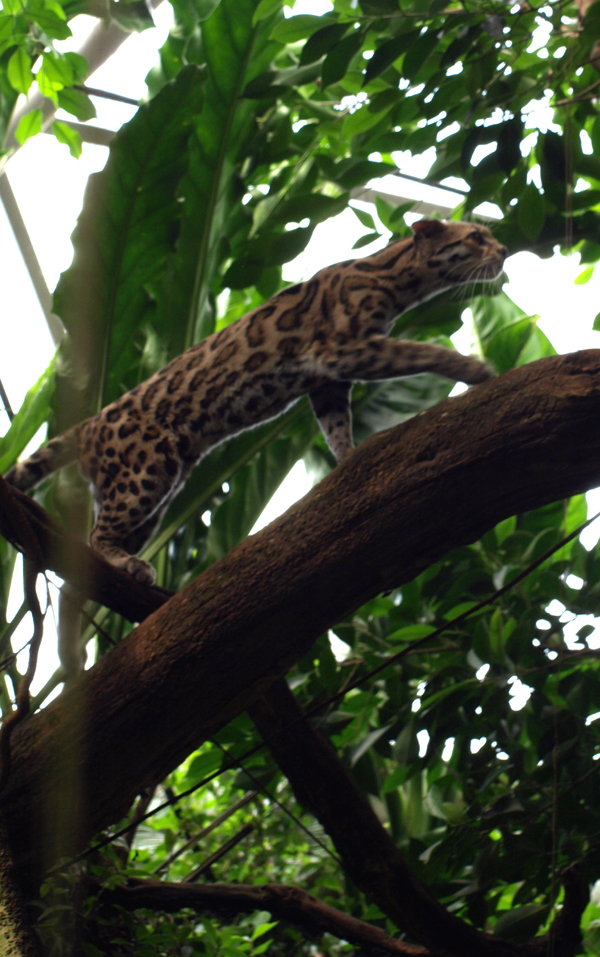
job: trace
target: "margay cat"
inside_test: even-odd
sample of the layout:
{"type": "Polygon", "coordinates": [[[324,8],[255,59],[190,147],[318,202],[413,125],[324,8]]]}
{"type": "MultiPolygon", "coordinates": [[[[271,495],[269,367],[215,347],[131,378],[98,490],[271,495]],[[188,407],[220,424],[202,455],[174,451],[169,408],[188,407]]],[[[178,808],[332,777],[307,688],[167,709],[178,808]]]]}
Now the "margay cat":
{"type": "Polygon", "coordinates": [[[328,443],[338,462],[353,449],[349,398],[354,380],[382,380],[428,371],[473,385],[491,376],[481,361],[429,343],[386,339],[397,316],[411,306],[453,286],[476,280],[492,280],[500,274],[507,252],[484,227],[462,222],[419,221],[413,225],[414,237],[399,241],[372,255],[325,268],[309,280],[287,288],[231,325],[197,344],[102,411],[49,442],[27,460],[14,466],[6,475],[7,482],[24,491],[56,469],[77,458],[84,476],[92,483],[98,505],[97,517],[89,543],[109,562],[130,572],[137,580],[152,583],[156,573],[148,563],[134,557],[150,539],[164,511],[199,459],[222,440],[279,414],[306,393],[328,443]]]}

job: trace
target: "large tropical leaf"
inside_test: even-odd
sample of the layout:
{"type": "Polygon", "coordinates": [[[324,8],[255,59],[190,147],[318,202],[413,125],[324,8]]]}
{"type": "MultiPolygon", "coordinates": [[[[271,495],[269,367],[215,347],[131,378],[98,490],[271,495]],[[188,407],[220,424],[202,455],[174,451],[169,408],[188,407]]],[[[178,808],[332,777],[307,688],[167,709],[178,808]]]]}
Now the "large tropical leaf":
{"type": "Polygon", "coordinates": [[[50,412],[50,406],[55,385],[54,376],[54,361],[52,361],[40,378],[27,393],[21,407],[14,417],[9,430],[0,440],[0,474],[6,472],[17,460],[27,445],[41,427],[48,419],[50,412]]]}
{"type": "Polygon", "coordinates": [[[176,317],[182,331],[182,349],[214,330],[214,313],[209,307],[210,293],[226,251],[223,244],[233,204],[239,203],[238,186],[239,166],[244,160],[252,158],[251,139],[255,132],[256,105],[242,96],[246,84],[267,67],[281,46],[269,39],[273,16],[252,24],[256,3],[252,0],[224,0],[202,26],[202,60],[206,63],[207,75],[203,108],[194,119],[187,174],[181,183],[182,219],[180,236],[158,294],[159,315],[176,317]]]}
{"type": "Polygon", "coordinates": [[[305,400],[283,434],[261,451],[242,469],[238,471],[232,481],[228,497],[213,514],[206,542],[205,565],[209,564],[218,559],[246,537],[270,499],[293,466],[305,453],[312,444],[318,431],[316,420],[305,400]]]}
{"type": "MultiPolygon", "coordinates": [[[[167,544],[178,529],[197,515],[212,507],[215,496],[220,493],[224,482],[231,483],[232,477],[259,457],[281,433],[288,443],[286,456],[274,454],[273,464],[287,462],[287,468],[277,466],[277,477],[271,482],[262,484],[252,497],[252,505],[243,510],[250,517],[250,510],[257,517],[289,470],[314,439],[316,428],[312,414],[307,412],[303,404],[298,404],[284,415],[246,432],[217,447],[202,461],[189,478],[184,488],[169,507],[159,532],[143,554],[147,558],[152,558],[167,544]],[[302,440],[292,440],[298,429],[303,433],[302,440]],[[286,440],[287,429],[292,429],[290,440],[286,440]]],[[[224,514],[239,507],[235,504],[238,494],[247,497],[243,480],[239,487],[232,487],[230,494],[232,504],[224,503],[221,508],[227,507],[224,514]]],[[[255,522],[248,519],[244,526],[246,530],[239,533],[237,540],[242,540],[255,522]]]]}
{"type": "Polygon", "coordinates": [[[200,107],[202,92],[202,74],[195,66],[187,67],[132,119],[114,138],[106,169],[90,177],[81,214],[73,238],[75,253],[72,266],[62,275],[56,291],[54,308],[64,321],[68,333],[60,347],[57,401],[59,430],[97,410],[160,366],[170,350],[178,351],[177,323],[157,325],[151,285],[164,267],[165,260],[172,248],[180,212],[175,191],[185,168],[186,146],[191,130],[191,117],[200,107]],[[153,339],[143,331],[151,321],[153,325],[153,339]],[[152,350],[159,355],[153,362],[152,350]],[[144,359],[150,360],[144,371],[144,359]]]}

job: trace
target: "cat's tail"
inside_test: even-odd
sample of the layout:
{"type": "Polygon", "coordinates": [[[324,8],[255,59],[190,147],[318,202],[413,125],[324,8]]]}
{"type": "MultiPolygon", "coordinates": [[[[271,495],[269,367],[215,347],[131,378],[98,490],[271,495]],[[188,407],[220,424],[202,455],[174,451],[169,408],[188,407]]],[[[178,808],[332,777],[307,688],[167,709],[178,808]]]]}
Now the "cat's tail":
{"type": "Polygon", "coordinates": [[[50,440],[29,458],[21,462],[16,463],[4,476],[5,480],[12,486],[22,491],[26,491],[38,484],[47,476],[75,459],[78,453],[78,440],[81,424],[78,424],[64,433],[50,440]]]}

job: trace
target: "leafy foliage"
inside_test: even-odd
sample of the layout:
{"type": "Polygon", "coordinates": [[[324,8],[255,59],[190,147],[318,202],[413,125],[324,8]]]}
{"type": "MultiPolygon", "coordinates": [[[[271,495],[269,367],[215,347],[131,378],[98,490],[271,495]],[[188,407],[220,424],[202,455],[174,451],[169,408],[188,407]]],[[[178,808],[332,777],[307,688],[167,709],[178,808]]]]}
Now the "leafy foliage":
{"type": "MultiPolygon", "coordinates": [[[[0,143],[6,147],[0,150],[0,157],[10,155],[11,150],[5,145],[12,112],[19,94],[27,94],[36,88],[40,95],[79,120],[85,121],[97,115],[91,100],[81,87],[88,71],[86,59],[74,52],[62,52],[54,43],[73,36],[68,22],[81,13],[103,17],[106,24],[113,20],[125,31],[140,31],[154,25],[147,6],[137,0],[64,0],[4,0],[0,17],[0,143]]],[[[23,115],[14,133],[16,141],[21,145],[42,130],[42,110],[36,107],[23,115]]],[[[58,122],[52,125],[57,139],[69,146],[72,155],[77,157],[81,151],[81,140],[76,130],[64,123],[58,122]]]]}
{"type": "MultiPolygon", "coordinates": [[[[34,386],[0,446],[3,472],[48,419],[56,432],[114,400],[193,343],[263,302],[282,286],[282,268],[305,248],[317,226],[347,208],[354,189],[402,167],[403,157],[431,152],[430,181],[456,178],[464,194],[454,216],[471,217],[485,201],[498,207],[494,232],[514,252],[526,248],[546,257],[556,244],[575,245],[588,269],[600,258],[600,121],[593,93],[598,81],[590,53],[600,34],[597,3],[581,21],[573,4],[549,2],[540,8],[491,0],[474,8],[456,0],[335,0],[329,14],[284,17],[280,0],[174,0],[175,25],[148,80],[150,98],[114,139],[106,169],[91,178],[74,237],[75,259],[56,289],[55,306],[67,329],[52,373],[34,386]],[[533,127],[530,117],[552,108],[552,121],[533,127]]],[[[380,596],[323,635],[288,677],[302,705],[313,709],[362,676],[366,683],[319,711],[317,720],[413,868],[438,898],[471,923],[519,942],[543,930],[560,904],[558,871],[578,860],[591,884],[600,876],[596,772],[600,752],[597,630],[600,548],[587,551],[578,539],[559,549],[521,583],[457,626],[451,620],[505,584],[585,519],[585,500],[579,496],[506,521],[389,595],[380,596]],[[367,676],[385,657],[401,650],[405,654],[373,681],[367,676]],[[411,647],[441,625],[447,629],[429,645],[411,647]]],[[[297,883],[327,903],[393,932],[390,923],[346,878],[321,827],[297,801],[266,751],[243,758],[260,741],[247,715],[240,715],[160,785],[153,806],[196,786],[186,798],[155,812],[127,838],[90,857],[86,871],[108,884],[155,874],[178,881],[215,855],[205,873],[211,881],[297,883]]],[[[305,402],[286,414],[217,448],[202,462],[172,506],[146,556],[156,562],[159,584],[177,590],[244,538],[285,476],[301,458],[316,482],[333,464],[305,402]]],[[[298,931],[258,914],[228,922],[147,912],[130,915],[78,896],[79,872],[67,870],[44,886],[39,932],[48,953],[66,954],[83,928],[85,954],[309,954],[309,946],[298,931]]],[[[36,82],[42,92],[83,121],[91,115],[86,95],[76,89],[86,65],[52,46],[82,4],[11,0],[0,16],[0,120],[6,128],[16,96],[36,82]]],[[[497,290],[474,289],[470,308],[475,348],[500,372],[554,353],[535,321],[497,290]]],[[[451,386],[429,375],[408,380],[355,386],[352,405],[356,441],[404,420],[446,397],[451,386]]],[[[393,335],[449,344],[467,305],[446,294],[400,316],[393,335]]],[[[353,206],[364,231],[357,248],[385,236],[408,236],[411,203],[397,206],[379,197],[374,212],[353,206]]],[[[113,612],[95,608],[83,641],[95,639],[98,656],[132,627],[113,612]]],[[[15,562],[14,548],[0,541],[0,598],[5,609],[15,562]]],[[[136,29],[146,25],[138,3],[110,3],[109,15],[136,29]]],[[[587,948],[597,949],[598,907],[591,903],[584,917],[587,948]]],[[[23,141],[41,128],[41,115],[29,113],[16,136],[23,141]]],[[[348,945],[325,936],[319,950],[331,955],[349,952],[348,945]]],[[[0,647],[5,656],[14,626],[1,612],[0,647]]],[[[12,693],[2,676],[0,703],[7,714],[12,693]]],[[[77,150],[67,126],[57,124],[56,135],[77,150]]],[[[14,690],[20,676],[12,658],[6,668],[14,690]]],[[[76,480],[61,479],[69,499],[76,480]]]]}

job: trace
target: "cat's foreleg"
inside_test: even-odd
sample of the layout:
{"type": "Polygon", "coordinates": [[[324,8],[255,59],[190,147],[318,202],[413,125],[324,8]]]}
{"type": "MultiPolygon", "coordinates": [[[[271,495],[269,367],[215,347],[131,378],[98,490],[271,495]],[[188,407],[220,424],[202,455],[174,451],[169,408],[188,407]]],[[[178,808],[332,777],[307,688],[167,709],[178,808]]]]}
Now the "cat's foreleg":
{"type": "Polygon", "coordinates": [[[365,381],[391,379],[426,372],[434,373],[455,381],[461,381],[471,385],[480,383],[490,378],[492,374],[486,365],[477,358],[463,355],[451,349],[428,343],[391,339],[381,336],[374,336],[363,341],[338,347],[329,359],[327,355],[320,357],[329,375],[333,372],[345,379],[352,379],[365,381]]]}
{"type": "Polygon", "coordinates": [[[330,449],[338,462],[342,461],[353,449],[352,427],[350,401],[352,382],[330,380],[324,382],[309,393],[312,408],[330,449]]]}

